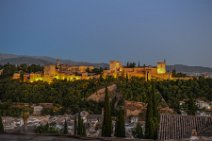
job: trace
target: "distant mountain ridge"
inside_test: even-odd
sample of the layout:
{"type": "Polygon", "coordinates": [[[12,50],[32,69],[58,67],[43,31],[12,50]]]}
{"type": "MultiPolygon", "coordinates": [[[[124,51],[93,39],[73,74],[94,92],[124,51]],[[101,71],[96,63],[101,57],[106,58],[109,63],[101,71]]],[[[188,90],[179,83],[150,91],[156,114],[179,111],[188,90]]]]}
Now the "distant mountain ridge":
{"type": "MultiPolygon", "coordinates": [[[[44,65],[55,64],[57,59],[55,58],[44,56],[34,56],[20,55],[10,54],[6,54],[0,53],[0,65],[3,65],[7,63],[20,65],[21,64],[31,64],[44,65]]],[[[104,63],[97,63],[81,62],[69,60],[61,59],[60,60],[62,64],[75,65],[83,65],[87,66],[92,65],[98,67],[104,67],[102,68],[108,67],[108,64],[104,63]]]]}
{"type": "Polygon", "coordinates": [[[175,69],[177,72],[181,72],[194,73],[212,73],[212,68],[199,66],[189,66],[180,64],[176,64],[174,65],[169,65],[167,66],[167,70],[171,72],[171,71],[175,69]]]}
{"type": "MultiPolygon", "coordinates": [[[[37,64],[42,65],[55,64],[57,59],[52,57],[42,56],[32,56],[22,55],[8,54],[0,53],[0,65],[7,64],[5,63],[18,64],[37,64]]],[[[167,71],[171,72],[171,71],[175,69],[178,72],[198,73],[212,73],[212,68],[199,66],[191,66],[179,64],[175,64],[177,65],[167,65],[167,71]]],[[[103,68],[108,67],[110,66],[106,63],[97,63],[81,62],[70,60],[60,59],[62,60],[60,60],[62,64],[75,65],[85,65],[87,66],[92,65],[98,67],[103,67],[103,68]]]]}

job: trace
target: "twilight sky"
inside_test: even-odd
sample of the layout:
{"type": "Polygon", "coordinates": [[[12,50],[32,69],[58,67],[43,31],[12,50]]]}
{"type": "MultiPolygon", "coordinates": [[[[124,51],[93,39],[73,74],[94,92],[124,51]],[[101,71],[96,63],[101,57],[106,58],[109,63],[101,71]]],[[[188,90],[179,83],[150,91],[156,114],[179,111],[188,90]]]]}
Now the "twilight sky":
{"type": "Polygon", "coordinates": [[[118,0],[26,0],[0,0],[0,53],[11,53],[23,55],[36,55],[49,56],[57,58],[70,59],[77,61],[102,62],[107,62],[112,59],[116,59],[126,63],[127,60],[154,65],[156,61],[161,60],[165,58],[168,64],[179,64],[207,66],[212,67],[212,0],[118,0]]]}

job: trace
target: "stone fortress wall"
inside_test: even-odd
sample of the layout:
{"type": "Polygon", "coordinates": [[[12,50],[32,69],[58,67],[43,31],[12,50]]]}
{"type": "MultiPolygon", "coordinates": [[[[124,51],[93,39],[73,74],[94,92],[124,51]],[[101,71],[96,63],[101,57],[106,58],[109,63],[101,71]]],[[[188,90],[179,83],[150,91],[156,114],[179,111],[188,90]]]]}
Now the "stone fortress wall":
{"type": "Polygon", "coordinates": [[[127,67],[123,67],[121,63],[122,62],[116,61],[110,61],[110,69],[105,71],[104,72],[103,74],[105,77],[109,75],[115,77],[115,78],[120,76],[129,77],[129,78],[134,77],[138,77],[145,78],[146,81],[154,79],[161,80],[173,79],[172,78],[172,74],[167,72],[166,69],[166,63],[165,61],[159,62],[158,61],[157,66],[140,66],[131,68],[127,67]]]}
{"type": "MultiPolygon", "coordinates": [[[[87,70],[92,70],[96,67],[92,66],[72,66],[64,64],[60,64],[58,60],[55,65],[48,65],[44,66],[44,70],[43,73],[35,73],[25,74],[24,77],[24,81],[34,82],[37,81],[45,81],[51,83],[54,79],[63,80],[73,81],[76,80],[85,80],[98,78],[101,76],[93,73],[88,73],[87,70]]],[[[158,62],[156,66],[145,66],[129,67],[123,66],[121,62],[113,60],[114,61],[110,61],[108,70],[104,70],[102,74],[103,78],[105,78],[109,76],[116,78],[121,76],[130,78],[133,77],[137,77],[144,78],[146,81],[151,80],[169,80],[173,79],[172,77],[172,73],[167,72],[166,69],[166,63],[167,62],[163,61],[158,62]]],[[[20,79],[20,74],[16,72],[13,76],[13,79],[20,79]]]]}

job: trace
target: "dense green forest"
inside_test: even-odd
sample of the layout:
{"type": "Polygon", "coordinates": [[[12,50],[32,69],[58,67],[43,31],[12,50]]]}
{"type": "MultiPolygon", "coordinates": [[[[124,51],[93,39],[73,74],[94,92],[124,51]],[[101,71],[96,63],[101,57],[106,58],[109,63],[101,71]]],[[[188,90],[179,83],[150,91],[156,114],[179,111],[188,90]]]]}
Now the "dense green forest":
{"type": "MultiPolygon", "coordinates": [[[[212,79],[201,78],[195,78],[192,80],[161,81],[156,81],[146,82],[141,78],[132,78],[130,79],[121,77],[116,79],[109,77],[105,79],[81,80],[71,82],[64,80],[56,80],[50,84],[43,82],[28,83],[10,79],[11,74],[22,66],[16,67],[8,64],[4,66],[4,70],[10,70],[1,74],[0,83],[0,106],[3,115],[9,115],[18,116],[22,110],[11,106],[13,102],[22,103],[28,103],[32,104],[41,103],[52,103],[57,106],[58,105],[62,107],[59,111],[55,111],[52,109],[44,109],[44,114],[56,114],[71,113],[75,113],[82,110],[86,110],[92,113],[101,113],[101,108],[103,107],[103,103],[87,102],[86,98],[97,90],[111,84],[117,84],[117,92],[122,94],[125,100],[147,102],[148,96],[148,88],[153,85],[155,86],[156,95],[158,100],[164,99],[166,104],[167,104],[174,109],[176,113],[180,113],[180,106],[179,101],[185,100],[184,110],[191,114],[195,114],[196,110],[195,103],[196,99],[199,99],[207,101],[212,101],[212,79]]],[[[24,71],[32,70],[37,71],[43,70],[41,66],[25,67],[25,68],[29,69],[24,71]]],[[[24,65],[21,67],[24,68],[24,65]]]]}
{"type": "Polygon", "coordinates": [[[200,99],[206,101],[212,101],[212,79],[207,79],[200,77],[199,78],[195,78],[192,80],[182,80],[170,81],[171,80],[164,81],[156,81],[146,82],[141,79],[137,78],[127,79],[121,81],[117,81],[117,85],[120,92],[124,94],[126,100],[136,101],[147,102],[148,94],[148,89],[149,85],[155,85],[157,93],[160,94],[167,104],[172,108],[178,113],[180,113],[180,101],[185,101],[184,110],[185,110],[189,113],[193,113],[193,112],[189,110],[196,110],[194,111],[198,110],[190,106],[191,105],[198,99],[200,99]]]}
{"type": "MultiPolygon", "coordinates": [[[[60,110],[58,114],[66,113],[75,113],[81,110],[87,110],[93,113],[100,113],[101,111],[102,103],[89,102],[84,99],[97,90],[104,87],[110,84],[116,83],[118,88],[118,92],[122,93],[126,100],[136,101],[147,102],[148,92],[148,87],[154,84],[156,88],[156,92],[162,96],[165,99],[166,103],[178,113],[180,113],[179,108],[179,101],[183,100],[187,101],[188,105],[191,101],[195,102],[196,99],[200,99],[208,101],[212,101],[212,79],[208,79],[200,78],[192,80],[185,81],[181,80],[173,81],[158,81],[146,82],[142,79],[137,78],[127,79],[121,78],[114,80],[111,78],[104,80],[83,80],[71,82],[65,81],[60,81],[56,80],[50,84],[44,82],[28,83],[24,83],[6,78],[0,80],[0,98],[2,103],[20,102],[27,103],[52,103],[62,105],[63,108],[60,110]]],[[[0,107],[8,112],[7,109],[12,104],[1,104],[0,107]]],[[[51,113],[51,111],[48,112],[51,113]]]]}
{"type": "MultiPolygon", "coordinates": [[[[100,88],[100,85],[105,85],[106,81],[101,83],[96,83],[98,82],[93,80],[87,81],[76,81],[72,82],[64,81],[54,81],[53,83],[49,84],[44,82],[28,83],[23,83],[18,81],[7,79],[1,79],[0,82],[0,94],[1,102],[6,103],[17,102],[34,104],[39,103],[52,103],[62,105],[62,109],[56,114],[71,113],[75,113],[82,110],[88,110],[89,112],[100,113],[101,111],[101,105],[94,102],[90,102],[86,101],[86,97],[97,89],[100,88]]],[[[6,112],[8,107],[12,104],[2,104],[4,105],[0,105],[6,112]]],[[[47,112],[52,113],[51,111],[45,111],[47,112]]]]}

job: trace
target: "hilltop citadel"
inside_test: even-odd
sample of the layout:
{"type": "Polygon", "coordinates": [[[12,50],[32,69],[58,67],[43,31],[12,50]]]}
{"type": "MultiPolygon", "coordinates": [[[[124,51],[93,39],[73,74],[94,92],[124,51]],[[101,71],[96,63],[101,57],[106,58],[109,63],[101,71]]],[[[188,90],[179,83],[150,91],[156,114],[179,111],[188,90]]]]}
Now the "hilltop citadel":
{"type": "MultiPolygon", "coordinates": [[[[36,73],[24,74],[24,81],[34,82],[37,81],[45,81],[51,83],[54,79],[61,80],[73,81],[76,80],[86,80],[98,78],[103,77],[103,78],[110,77],[115,77],[113,78],[122,77],[120,76],[125,77],[131,78],[132,77],[137,77],[144,78],[146,81],[151,80],[170,80],[175,79],[172,77],[172,73],[166,71],[166,60],[158,62],[156,66],[144,66],[146,65],[140,66],[135,66],[131,67],[127,66],[123,66],[121,62],[117,61],[110,61],[109,65],[109,69],[106,69],[100,74],[93,73],[92,70],[96,67],[92,66],[72,66],[64,64],[61,64],[59,60],[58,59],[55,65],[48,65],[44,66],[44,68],[43,72],[36,73]]],[[[20,73],[16,73],[13,75],[13,79],[20,79],[20,73]]]]}

